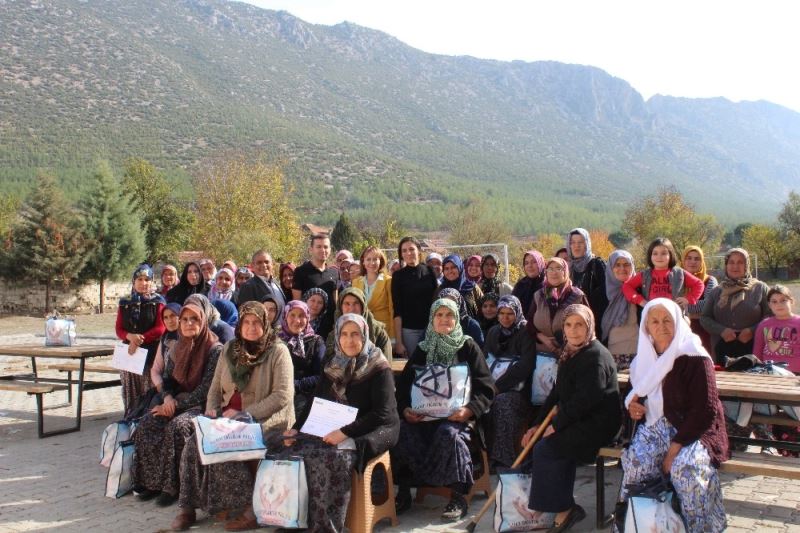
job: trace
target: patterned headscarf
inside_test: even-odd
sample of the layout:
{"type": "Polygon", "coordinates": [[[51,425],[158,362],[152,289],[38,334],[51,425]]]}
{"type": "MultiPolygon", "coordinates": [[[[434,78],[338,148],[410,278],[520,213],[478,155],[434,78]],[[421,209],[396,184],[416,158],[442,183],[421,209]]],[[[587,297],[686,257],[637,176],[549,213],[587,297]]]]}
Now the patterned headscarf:
{"type": "MultiPolygon", "coordinates": [[[[560,363],[566,361],[591,343],[595,338],[595,331],[594,316],[590,308],[582,304],[572,304],[567,307],[563,316],[564,322],[569,317],[575,315],[580,316],[586,325],[587,329],[586,337],[580,345],[576,346],[571,345],[566,339],[563,346],[560,350],[559,359],[560,363]]],[[[563,321],[561,328],[563,332],[563,321]]]]}
{"type": "MultiPolygon", "coordinates": [[[[465,267],[470,265],[473,262],[477,262],[478,266],[482,266],[482,257],[476,254],[469,257],[465,263],[465,267]]],[[[482,275],[482,271],[477,277],[470,277],[469,274],[466,274],[466,278],[471,281],[475,283],[480,282],[482,275]]]]}
{"type": "Polygon", "coordinates": [[[605,271],[605,281],[606,295],[609,303],[601,319],[602,340],[606,342],[612,329],[621,325],[627,320],[629,305],[622,291],[623,282],[619,281],[613,272],[613,268],[618,259],[622,258],[628,261],[631,266],[631,277],[635,272],[634,263],[632,255],[628,252],[624,250],[615,250],[610,255],[608,261],[608,265],[605,271]]]}
{"type": "Polygon", "coordinates": [[[496,254],[488,253],[481,259],[481,276],[480,285],[481,289],[484,294],[492,292],[499,294],[502,281],[499,278],[500,267],[499,258],[496,254]],[[488,278],[486,277],[484,268],[489,259],[493,260],[498,269],[493,278],[488,278]]]}
{"type": "Polygon", "coordinates": [[[329,359],[323,370],[331,382],[331,388],[337,402],[343,403],[347,402],[346,389],[351,382],[359,382],[369,377],[376,371],[389,368],[389,364],[381,350],[370,341],[368,325],[363,316],[351,313],[340,316],[335,325],[335,352],[333,357],[329,359]],[[354,357],[344,353],[340,344],[340,337],[343,327],[350,322],[355,323],[361,332],[362,348],[359,354],[354,357]]]}
{"type": "Polygon", "coordinates": [[[178,384],[181,392],[193,392],[200,383],[213,347],[220,344],[218,338],[209,328],[206,315],[204,310],[201,306],[194,303],[187,303],[182,308],[179,316],[182,317],[187,314],[193,314],[199,318],[200,324],[200,332],[194,337],[186,337],[179,333],[179,337],[173,352],[174,367],[172,372],[172,376],[178,384]]]}
{"type": "Polygon", "coordinates": [[[314,295],[319,295],[323,301],[323,307],[318,316],[311,320],[311,325],[314,331],[316,332],[321,324],[326,314],[328,306],[328,294],[320,288],[316,287],[312,287],[304,292],[302,295],[302,300],[307,303],[310,297],[314,295]]]}
{"type": "Polygon", "coordinates": [[[310,312],[306,303],[299,300],[291,300],[285,306],[282,312],[281,327],[281,331],[277,334],[287,345],[292,357],[301,359],[305,358],[305,343],[304,339],[316,335],[311,325],[310,312]],[[295,309],[300,309],[306,317],[307,321],[305,329],[298,334],[292,333],[288,327],[288,314],[295,309]]]}
{"type": "Polygon", "coordinates": [[[551,316],[554,316],[560,302],[570,294],[572,288],[572,284],[570,276],[569,267],[566,260],[557,257],[553,257],[546,261],[547,266],[554,262],[559,264],[564,270],[565,281],[561,285],[557,286],[550,285],[546,276],[543,285],[543,289],[545,293],[546,299],[552,311],[551,316]]]}
{"type": "Polygon", "coordinates": [[[231,348],[227,350],[229,369],[237,390],[241,391],[246,387],[252,374],[254,368],[264,362],[271,347],[275,340],[275,333],[268,321],[266,310],[261,303],[250,301],[244,303],[239,309],[240,319],[235,330],[235,338],[231,348]],[[243,318],[248,315],[256,316],[260,322],[263,330],[262,336],[257,341],[249,341],[242,337],[243,318]]]}
{"type": "Polygon", "coordinates": [[[439,298],[447,298],[453,301],[457,304],[459,312],[460,320],[462,322],[467,320],[469,316],[468,313],[465,300],[460,293],[456,289],[450,288],[443,288],[439,293],[439,298]]]}
{"type": "Polygon", "coordinates": [[[501,325],[501,330],[504,335],[509,336],[513,335],[527,324],[520,301],[516,296],[510,295],[503,295],[498,301],[497,305],[499,314],[500,309],[506,308],[512,310],[515,314],[515,321],[511,328],[506,328],[501,325]]]}
{"type": "Polygon", "coordinates": [[[420,348],[424,350],[427,354],[427,363],[438,363],[446,365],[450,365],[454,362],[456,353],[461,349],[469,337],[463,333],[459,318],[459,312],[456,303],[447,298],[439,298],[433,304],[430,310],[429,321],[424,340],[419,343],[420,348]],[[446,307],[452,312],[455,317],[455,327],[450,333],[446,334],[437,333],[434,328],[433,321],[436,311],[442,307],[446,307]]]}
{"type": "Polygon", "coordinates": [[[216,274],[214,279],[215,283],[209,292],[208,295],[209,300],[215,300],[219,299],[224,300],[231,300],[236,286],[234,273],[230,269],[223,267],[216,274]],[[223,291],[219,290],[216,280],[223,273],[227,275],[231,280],[231,285],[227,290],[223,291]]]}
{"type": "MultiPolygon", "coordinates": [[[[148,264],[142,263],[134,270],[132,276],[130,298],[122,298],[119,303],[122,305],[147,303],[155,301],[159,303],[165,303],[164,299],[156,290],[155,284],[152,283],[154,276],[153,270],[148,264]],[[149,286],[149,292],[145,294],[138,293],[135,288],[135,284],[136,278],[145,277],[151,282],[149,286]]],[[[138,323],[141,316],[141,307],[137,305],[130,306],[130,320],[134,323],[138,323]]]]}
{"type": "Polygon", "coordinates": [[[453,264],[457,269],[459,273],[459,277],[455,280],[451,281],[444,277],[441,286],[443,288],[454,288],[464,295],[468,294],[473,291],[475,284],[474,282],[467,279],[463,262],[457,254],[447,255],[443,261],[443,267],[448,262],[453,264]]]}
{"type": "Polygon", "coordinates": [[[749,253],[742,248],[731,248],[725,255],[725,274],[723,279],[720,284],[722,289],[717,305],[721,308],[727,307],[730,301],[730,308],[733,309],[746,298],[746,293],[756,285],[757,281],[751,274],[749,253]],[[735,252],[743,256],[745,260],[745,275],[738,279],[733,279],[728,276],[727,265],[730,258],[735,252]]]}
{"type": "Polygon", "coordinates": [[[580,273],[584,272],[588,264],[593,257],[592,251],[591,240],[589,233],[585,228],[574,228],[568,233],[566,241],[566,248],[571,264],[571,268],[576,272],[580,273]],[[586,251],[583,257],[576,258],[572,254],[570,243],[571,236],[576,234],[580,235],[584,238],[586,246],[586,251]]]}

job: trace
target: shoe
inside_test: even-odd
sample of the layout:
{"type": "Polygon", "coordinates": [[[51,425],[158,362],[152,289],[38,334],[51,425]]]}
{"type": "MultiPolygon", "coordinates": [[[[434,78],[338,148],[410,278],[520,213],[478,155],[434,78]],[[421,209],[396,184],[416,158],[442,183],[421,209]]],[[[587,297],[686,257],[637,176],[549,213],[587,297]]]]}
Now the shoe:
{"type": "Polygon", "coordinates": [[[161,507],[167,507],[171,505],[177,501],[177,497],[167,493],[161,492],[156,499],[155,504],[161,507]]]}
{"type": "Polygon", "coordinates": [[[213,515],[213,520],[216,522],[224,522],[228,520],[231,516],[233,513],[226,509],[218,512],[213,515]]]}
{"type": "Polygon", "coordinates": [[[171,524],[170,528],[174,531],[181,531],[189,529],[196,521],[196,514],[194,509],[180,508],[178,514],[171,524]]]}
{"type": "Polygon", "coordinates": [[[412,505],[412,498],[410,490],[404,490],[397,493],[395,497],[395,509],[397,514],[401,514],[410,509],[412,505]]]}
{"type": "Polygon", "coordinates": [[[586,517],[586,512],[580,505],[574,505],[563,521],[548,530],[548,533],[557,533],[566,531],[578,522],[586,517]]]}
{"type": "Polygon", "coordinates": [[[259,528],[259,524],[258,524],[252,508],[248,507],[239,517],[226,522],[224,527],[225,531],[245,531],[259,528]]]}
{"type": "Polygon", "coordinates": [[[142,488],[134,491],[137,499],[141,501],[148,501],[154,498],[160,494],[160,491],[151,490],[144,488],[142,488]]]}
{"type": "Polygon", "coordinates": [[[450,522],[459,520],[465,517],[468,511],[468,504],[463,495],[453,492],[450,502],[446,506],[441,516],[441,520],[450,522]]]}

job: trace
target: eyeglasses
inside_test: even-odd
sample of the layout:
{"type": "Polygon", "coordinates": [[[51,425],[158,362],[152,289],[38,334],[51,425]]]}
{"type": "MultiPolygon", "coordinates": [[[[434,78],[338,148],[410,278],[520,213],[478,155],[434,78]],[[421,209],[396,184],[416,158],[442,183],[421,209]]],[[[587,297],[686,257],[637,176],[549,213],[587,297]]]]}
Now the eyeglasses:
{"type": "Polygon", "coordinates": [[[545,269],[547,273],[548,272],[564,272],[564,268],[560,266],[555,266],[557,267],[548,267],[545,269]]]}
{"type": "Polygon", "coordinates": [[[182,317],[179,319],[181,323],[188,324],[192,324],[199,323],[200,319],[196,317],[182,317]]]}

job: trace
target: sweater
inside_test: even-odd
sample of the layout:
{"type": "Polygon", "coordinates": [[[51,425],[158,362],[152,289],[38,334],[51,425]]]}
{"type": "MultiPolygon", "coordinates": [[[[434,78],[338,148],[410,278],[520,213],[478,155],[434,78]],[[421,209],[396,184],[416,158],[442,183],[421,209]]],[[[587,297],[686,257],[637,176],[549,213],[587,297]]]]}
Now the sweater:
{"type": "Polygon", "coordinates": [[[498,324],[489,330],[484,347],[484,352],[487,357],[491,354],[497,358],[519,356],[519,361],[510,367],[495,383],[498,393],[512,391],[524,392],[525,398],[530,398],[530,390],[532,374],[536,364],[536,341],[524,327],[521,328],[507,339],[501,342],[502,332],[502,326],[498,324]]]}
{"type": "Polygon", "coordinates": [[[717,280],[714,276],[709,275],[704,284],[704,290],[701,296],[695,305],[690,304],[687,309],[687,313],[691,319],[699,319],[700,315],[702,312],[706,296],[719,284],[717,280]]]}
{"type": "Polygon", "coordinates": [[[767,295],[769,288],[764,282],[758,281],[747,292],[744,299],[735,308],[731,308],[730,301],[724,308],[719,306],[719,301],[723,288],[721,284],[706,294],[706,299],[700,319],[702,326],[711,334],[714,344],[719,338],[719,334],[728,327],[738,332],[749,327],[755,334],[755,328],[764,317],[772,315],[768,305],[767,295]]]}
{"type": "Polygon", "coordinates": [[[564,312],[569,305],[578,303],[588,305],[584,292],[572,286],[571,293],[560,301],[555,313],[551,313],[550,308],[546,300],[546,296],[543,288],[536,292],[532,303],[527,315],[531,317],[528,321],[526,327],[533,338],[537,340],[537,352],[550,352],[552,351],[538,340],[537,333],[541,333],[550,337],[560,337],[564,318],[564,312]]]}
{"type": "Polygon", "coordinates": [[[800,315],[794,315],[787,319],[779,319],[775,317],[769,317],[760,322],[755,332],[753,352],[762,361],[771,360],[777,362],[783,362],[788,364],[787,368],[793,372],[800,373],[800,315]]]}
{"type": "MultiPolygon", "coordinates": [[[[383,323],[391,340],[395,338],[394,325],[394,310],[392,296],[392,277],[383,275],[383,278],[376,281],[367,300],[367,307],[372,313],[375,319],[383,323]]],[[[366,276],[360,276],[352,281],[352,286],[361,289],[366,295],[366,290],[367,280],[366,276]]]]}
{"type": "MultiPolygon", "coordinates": [[[[394,316],[402,318],[402,327],[406,329],[425,330],[428,324],[430,308],[433,301],[433,296],[438,286],[435,276],[427,265],[421,264],[414,267],[407,266],[394,273],[392,280],[391,291],[394,310],[394,316]]],[[[395,332],[396,337],[402,332],[395,332]]]]}
{"type": "Polygon", "coordinates": [[[637,352],[639,328],[637,310],[637,305],[628,302],[628,314],[626,322],[611,329],[608,339],[608,349],[612,355],[631,355],[637,352]]]}
{"type": "Polygon", "coordinates": [[[661,297],[673,300],[680,295],[685,288],[685,296],[690,305],[695,305],[704,292],[704,283],[691,274],[677,267],[672,269],[647,269],[648,275],[643,271],[636,273],[633,277],[623,284],[622,291],[629,302],[639,305],[653,299],[661,297]],[[682,270],[683,282],[682,287],[674,281],[678,275],[682,270]],[[645,279],[649,275],[650,281],[649,291],[645,286],[645,279]]]}

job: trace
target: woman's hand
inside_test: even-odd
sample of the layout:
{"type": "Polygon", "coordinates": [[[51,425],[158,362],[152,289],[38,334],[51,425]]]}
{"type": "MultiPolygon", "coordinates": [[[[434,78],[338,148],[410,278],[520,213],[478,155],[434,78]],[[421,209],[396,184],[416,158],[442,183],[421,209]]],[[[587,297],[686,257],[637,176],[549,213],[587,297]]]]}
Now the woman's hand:
{"type": "Polygon", "coordinates": [[[720,337],[726,342],[731,342],[737,339],[737,335],[736,331],[730,328],[726,328],[720,333],[720,337]]]}
{"type": "Polygon", "coordinates": [[[206,417],[211,418],[217,418],[218,414],[217,415],[218,411],[215,409],[210,409],[210,408],[206,410],[205,415],[206,417]]]}
{"type": "Polygon", "coordinates": [[[232,419],[238,415],[241,411],[234,409],[229,409],[231,408],[227,409],[223,412],[222,416],[226,418],[232,419]]]}
{"type": "Polygon", "coordinates": [[[341,430],[337,429],[329,433],[323,437],[323,442],[335,446],[339,444],[348,438],[341,430]]]}
{"type": "Polygon", "coordinates": [[[523,436],[521,443],[523,447],[527,446],[528,443],[532,438],[540,426],[538,425],[532,427],[528,430],[526,432],[523,436]]]}
{"type": "Polygon", "coordinates": [[[393,355],[395,355],[405,357],[407,353],[407,351],[398,335],[395,345],[393,349],[393,355]]]}
{"type": "MultiPolygon", "coordinates": [[[[284,438],[285,437],[290,437],[294,436],[298,434],[298,431],[295,429],[289,429],[283,433],[284,438]]],[[[285,447],[289,447],[295,444],[295,439],[284,439],[283,441],[285,447]]]]}
{"type": "Polygon", "coordinates": [[[747,328],[745,328],[738,334],[738,338],[739,342],[744,343],[748,343],[753,337],[753,333],[751,329],[747,328]]]}
{"type": "Polygon", "coordinates": [[[672,442],[667,452],[662,464],[662,469],[665,474],[669,474],[671,470],[672,465],[675,458],[682,448],[681,444],[674,442],[672,442]]]}
{"type": "Polygon", "coordinates": [[[681,308],[684,312],[688,308],[689,302],[687,298],[683,297],[679,297],[674,300],[681,308]]]}
{"type": "Polygon", "coordinates": [[[414,411],[410,408],[406,407],[403,412],[403,415],[406,421],[410,423],[417,423],[423,421],[424,415],[419,414],[414,411]]]}
{"type": "Polygon", "coordinates": [[[556,352],[559,348],[556,342],[555,337],[547,336],[542,333],[537,333],[537,337],[540,342],[545,345],[546,348],[551,352],[556,352]]]}
{"type": "Polygon", "coordinates": [[[628,407],[629,414],[634,421],[638,421],[645,417],[647,412],[646,408],[643,404],[639,402],[639,398],[638,395],[634,395],[628,407]]]}
{"type": "Polygon", "coordinates": [[[151,409],[151,413],[159,416],[163,416],[168,418],[172,418],[176,412],[177,404],[176,400],[172,396],[168,395],[165,396],[162,404],[157,406],[151,409]]]}
{"type": "Polygon", "coordinates": [[[475,415],[470,409],[466,407],[462,407],[448,417],[448,421],[459,422],[465,422],[471,419],[475,415]]]}

